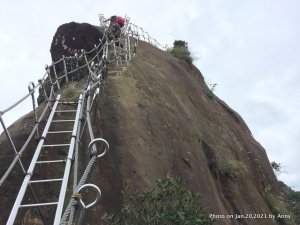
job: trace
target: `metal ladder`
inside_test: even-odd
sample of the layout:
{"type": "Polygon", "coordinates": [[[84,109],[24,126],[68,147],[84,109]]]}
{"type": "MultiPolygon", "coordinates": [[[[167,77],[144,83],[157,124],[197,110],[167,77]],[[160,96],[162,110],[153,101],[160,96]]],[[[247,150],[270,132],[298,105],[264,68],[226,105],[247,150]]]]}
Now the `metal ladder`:
{"type": "MultiPolygon", "coordinates": [[[[12,225],[15,223],[18,212],[21,209],[28,208],[33,208],[38,210],[40,217],[44,224],[52,224],[59,225],[64,204],[71,167],[72,164],[78,129],[78,125],[80,117],[80,112],[82,109],[82,95],[80,95],[78,102],[59,102],[61,95],[58,95],[53,105],[47,122],[28,169],[20,189],[12,210],[7,222],[7,225],[12,225]],[[47,190],[52,187],[57,192],[57,196],[48,198],[43,196],[41,199],[47,199],[42,202],[39,201],[33,189],[33,185],[46,185],[47,190]],[[52,207],[53,212],[55,205],[56,207],[54,219],[52,222],[48,222],[45,218],[43,211],[45,207],[52,207]],[[68,133],[71,136],[67,143],[47,143],[47,139],[58,140],[62,140],[68,133]],[[59,157],[56,159],[47,159],[47,154],[49,153],[56,156],[54,152],[59,150],[65,154],[63,154],[64,160],[59,157]],[[36,179],[37,176],[41,176],[41,173],[37,174],[36,170],[40,167],[42,172],[42,166],[47,166],[44,175],[42,173],[43,179],[36,179]],[[73,130],[63,130],[53,129],[54,126],[66,127],[66,122],[71,128],[73,122],[73,130]],[[77,109],[59,109],[59,105],[66,105],[66,104],[75,106],[77,109]],[[56,165],[60,164],[65,167],[60,171],[54,167],[51,173],[50,166],[52,165],[56,165]],[[25,203],[33,199],[28,198],[24,198],[24,196],[28,196],[28,191],[30,191],[35,201],[34,203],[25,203]],[[74,117],[71,119],[61,119],[58,117],[66,116],[66,114],[74,117]],[[56,178],[51,178],[52,173],[57,174],[58,172],[60,177],[56,178]],[[65,147],[65,151],[60,150],[65,147]],[[56,200],[52,200],[54,197],[56,200]],[[59,185],[57,189],[57,184],[59,185]]],[[[46,192],[44,188],[42,194],[46,192]]]]}

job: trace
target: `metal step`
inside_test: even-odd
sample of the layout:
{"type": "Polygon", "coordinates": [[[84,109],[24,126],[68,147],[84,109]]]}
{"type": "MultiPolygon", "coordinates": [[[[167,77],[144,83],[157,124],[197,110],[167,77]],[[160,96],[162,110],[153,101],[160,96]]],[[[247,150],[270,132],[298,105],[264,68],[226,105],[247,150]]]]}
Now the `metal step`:
{"type": "Polygon", "coordinates": [[[77,102],[59,102],[61,101],[57,102],[60,104],[71,105],[76,105],[79,103],[77,102]]]}
{"type": "Polygon", "coordinates": [[[28,183],[43,183],[56,182],[60,182],[64,179],[61,178],[57,178],[59,179],[52,179],[38,180],[33,180],[28,183]]]}
{"type": "Polygon", "coordinates": [[[47,203],[43,203],[29,204],[24,204],[19,206],[20,208],[31,207],[38,207],[43,206],[56,205],[59,203],[57,202],[51,202],[47,203]]]}
{"type": "Polygon", "coordinates": [[[39,161],[35,162],[38,164],[42,164],[57,163],[64,163],[67,161],[65,160],[49,160],[47,161],[39,161]]]}
{"type": "Polygon", "coordinates": [[[48,145],[42,145],[43,149],[45,147],[63,147],[70,146],[70,144],[51,144],[53,145],[50,144],[48,145]]]}
{"type": "Polygon", "coordinates": [[[75,112],[78,110],[58,110],[54,112],[58,113],[64,113],[75,112]]]}
{"type": "Polygon", "coordinates": [[[48,134],[56,134],[67,133],[71,133],[74,131],[48,131],[48,134]]]}
{"type": "Polygon", "coordinates": [[[66,122],[73,122],[76,120],[52,120],[53,123],[66,122]]]}

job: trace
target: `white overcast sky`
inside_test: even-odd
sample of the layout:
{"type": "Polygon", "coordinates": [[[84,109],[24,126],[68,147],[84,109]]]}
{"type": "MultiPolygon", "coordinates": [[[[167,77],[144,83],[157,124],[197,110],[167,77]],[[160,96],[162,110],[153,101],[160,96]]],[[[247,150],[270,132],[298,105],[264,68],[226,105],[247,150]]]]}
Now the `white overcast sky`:
{"type": "MultiPolygon", "coordinates": [[[[300,1],[296,0],[168,0],[161,1],[155,0],[148,1],[134,0],[119,1],[63,0],[44,1],[40,0],[20,0],[8,1],[0,0],[0,110],[4,110],[11,104],[28,92],[27,85],[30,80],[35,82],[44,75],[44,64],[50,64],[50,47],[53,36],[59,25],[72,21],[79,22],[87,22],[98,26],[98,14],[103,13],[107,17],[114,14],[130,16],[132,22],[142,27],[161,43],[171,46],[175,39],[187,41],[191,50],[199,59],[195,64],[200,69],[208,83],[218,83],[215,93],[226,102],[243,117],[255,137],[266,149],[270,161],[275,161],[282,164],[285,172],[278,177],[296,190],[300,190],[300,75],[300,1]]],[[[3,115],[6,124],[30,110],[30,99],[11,113],[3,115]]]]}

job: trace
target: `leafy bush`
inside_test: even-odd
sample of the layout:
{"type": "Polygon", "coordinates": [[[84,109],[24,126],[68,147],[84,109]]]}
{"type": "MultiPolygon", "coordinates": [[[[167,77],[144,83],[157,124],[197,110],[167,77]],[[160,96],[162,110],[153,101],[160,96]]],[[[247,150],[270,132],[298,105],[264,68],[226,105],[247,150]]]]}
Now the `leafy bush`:
{"type": "Polygon", "coordinates": [[[282,169],[282,164],[280,163],[278,163],[274,161],[272,161],[271,164],[271,166],[274,171],[276,175],[277,176],[278,176],[283,172],[282,169]]]}
{"type": "Polygon", "coordinates": [[[125,196],[123,207],[121,211],[121,217],[106,214],[101,218],[105,225],[140,225],[144,224],[153,225],[182,225],[186,224],[197,225],[209,225],[214,222],[210,219],[209,219],[204,209],[200,205],[200,198],[199,194],[194,193],[185,189],[180,186],[181,182],[180,178],[167,178],[165,179],[158,179],[156,182],[156,187],[153,187],[141,193],[136,193],[133,195],[127,197],[125,196]]]}
{"type": "Polygon", "coordinates": [[[194,60],[194,58],[192,57],[190,52],[188,48],[188,43],[184,41],[180,40],[175,40],[173,44],[173,48],[169,49],[170,54],[177,58],[178,58],[187,62],[190,64],[192,64],[194,60]]]}
{"type": "Polygon", "coordinates": [[[188,43],[184,41],[180,40],[175,40],[173,44],[174,46],[174,48],[178,48],[183,47],[184,48],[188,48],[188,43]]]}
{"type": "Polygon", "coordinates": [[[228,159],[224,158],[226,159],[220,160],[218,162],[218,175],[221,176],[225,177],[228,179],[235,179],[235,178],[244,174],[247,172],[247,167],[241,162],[237,160],[233,159],[228,159]]]}

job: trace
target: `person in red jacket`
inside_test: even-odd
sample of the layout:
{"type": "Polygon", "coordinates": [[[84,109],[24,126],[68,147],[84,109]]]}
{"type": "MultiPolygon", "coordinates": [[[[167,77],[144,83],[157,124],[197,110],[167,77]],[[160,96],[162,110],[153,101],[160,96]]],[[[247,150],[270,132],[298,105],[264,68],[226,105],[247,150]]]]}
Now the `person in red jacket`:
{"type": "Polygon", "coordinates": [[[124,27],[125,23],[125,19],[120,16],[111,16],[111,17],[103,21],[105,22],[110,21],[110,24],[107,31],[108,35],[108,37],[110,40],[114,39],[118,39],[120,36],[121,32],[121,28],[124,27]]]}

